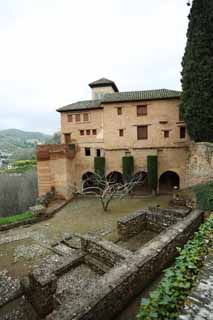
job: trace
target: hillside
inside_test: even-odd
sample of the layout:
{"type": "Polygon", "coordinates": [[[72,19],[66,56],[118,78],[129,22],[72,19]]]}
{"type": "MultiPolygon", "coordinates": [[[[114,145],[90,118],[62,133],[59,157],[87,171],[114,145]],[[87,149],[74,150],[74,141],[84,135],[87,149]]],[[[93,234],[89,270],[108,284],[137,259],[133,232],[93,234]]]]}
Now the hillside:
{"type": "Polygon", "coordinates": [[[29,158],[28,154],[29,155],[34,153],[36,144],[39,143],[46,143],[50,138],[51,140],[52,136],[38,132],[28,132],[16,129],[9,129],[5,130],[1,130],[0,133],[0,153],[12,154],[12,156],[11,157],[16,159],[18,158],[22,158],[22,154],[26,154],[26,157],[29,158]]]}

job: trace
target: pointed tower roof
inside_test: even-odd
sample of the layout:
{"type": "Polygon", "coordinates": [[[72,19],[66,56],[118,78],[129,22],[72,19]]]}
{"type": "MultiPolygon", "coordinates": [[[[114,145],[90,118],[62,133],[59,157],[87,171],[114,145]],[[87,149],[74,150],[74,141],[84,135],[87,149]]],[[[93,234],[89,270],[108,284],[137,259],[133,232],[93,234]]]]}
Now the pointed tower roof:
{"type": "Polygon", "coordinates": [[[95,81],[89,84],[90,87],[93,88],[98,87],[102,87],[111,86],[114,90],[115,92],[119,92],[119,91],[114,81],[104,78],[102,78],[100,79],[95,81]]]}

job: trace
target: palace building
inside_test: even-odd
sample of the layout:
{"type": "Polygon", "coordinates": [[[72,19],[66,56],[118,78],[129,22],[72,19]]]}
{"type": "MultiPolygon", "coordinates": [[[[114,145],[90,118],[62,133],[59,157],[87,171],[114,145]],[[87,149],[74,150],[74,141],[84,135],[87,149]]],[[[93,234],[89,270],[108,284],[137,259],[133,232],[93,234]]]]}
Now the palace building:
{"type": "Polygon", "coordinates": [[[156,154],[158,163],[158,193],[171,192],[174,187],[186,187],[188,152],[190,141],[185,124],[180,117],[179,106],[181,92],[168,89],[162,89],[139,91],[119,92],[117,85],[111,80],[103,78],[89,84],[91,91],[91,99],[73,103],[57,109],[61,116],[61,145],[41,145],[37,147],[39,195],[44,194],[54,187],[57,193],[69,199],[72,185],[80,186],[81,180],[93,175],[95,171],[95,158],[104,158],[104,169],[106,177],[120,180],[124,180],[123,173],[123,157],[131,156],[134,160],[134,175],[142,173],[144,181],[141,185],[141,194],[149,192],[147,181],[147,156],[156,154]]]}

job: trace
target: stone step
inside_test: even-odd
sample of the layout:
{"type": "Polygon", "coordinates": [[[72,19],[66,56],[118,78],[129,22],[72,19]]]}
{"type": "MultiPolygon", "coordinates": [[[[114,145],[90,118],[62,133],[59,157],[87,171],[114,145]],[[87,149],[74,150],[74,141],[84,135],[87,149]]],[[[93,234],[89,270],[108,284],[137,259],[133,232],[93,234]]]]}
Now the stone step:
{"type": "Polygon", "coordinates": [[[101,275],[108,272],[110,269],[110,267],[109,266],[105,264],[101,261],[97,259],[92,256],[88,255],[89,256],[85,256],[85,264],[86,264],[94,271],[101,275]]]}

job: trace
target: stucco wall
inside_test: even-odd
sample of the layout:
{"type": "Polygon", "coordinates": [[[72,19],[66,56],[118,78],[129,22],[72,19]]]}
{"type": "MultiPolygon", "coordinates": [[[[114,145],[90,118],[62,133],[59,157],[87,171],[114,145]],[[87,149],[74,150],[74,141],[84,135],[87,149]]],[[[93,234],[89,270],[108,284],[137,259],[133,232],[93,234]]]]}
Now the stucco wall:
{"type": "Polygon", "coordinates": [[[213,180],[213,143],[207,143],[203,142],[201,143],[192,143],[190,146],[189,150],[189,154],[187,168],[187,178],[186,185],[189,186],[202,183],[205,183],[209,181],[213,180]]]}

